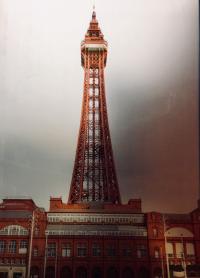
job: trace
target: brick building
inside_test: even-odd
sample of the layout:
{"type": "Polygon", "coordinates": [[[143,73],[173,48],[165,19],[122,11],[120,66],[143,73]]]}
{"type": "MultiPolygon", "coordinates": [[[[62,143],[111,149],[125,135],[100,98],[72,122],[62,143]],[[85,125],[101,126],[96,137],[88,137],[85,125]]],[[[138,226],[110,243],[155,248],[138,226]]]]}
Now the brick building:
{"type": "Polygon", "coordinates": [[[187,268],[187,277],[199,277],[200,255],[200,208],[188,214],[163,214],[156,212],[142,213],[140,200],[131,200],[125,205],[104,205],[100,204],[82,205],[71,205],[63,204],[61,200],[53,198],[50,203],[50,209],[47,213],[42,209],[37,207],[32,199],[4,199],[0,206],[0,278],[11,277],[26,277],[30,268],[30,277],[110,277],[167,277],[167,264],[171,274],[178,275],[184,274],[183,268],[187,268]]]}

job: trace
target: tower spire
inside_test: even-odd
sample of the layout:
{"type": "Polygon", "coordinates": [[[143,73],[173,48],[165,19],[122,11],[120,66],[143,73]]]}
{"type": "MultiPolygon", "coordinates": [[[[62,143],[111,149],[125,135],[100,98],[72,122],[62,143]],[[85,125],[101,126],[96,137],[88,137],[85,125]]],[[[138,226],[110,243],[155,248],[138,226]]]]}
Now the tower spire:
{"type": "Polygon", "coordinates": [[[95,20],[96,18],[95,4],[94,2],[93,7],[92,19],[95,20]]]}
{"type": "Polygon", "coordinates": [[[107,50],[107,44],[99,27],[95,11],[93,10],[92,18],[84,40],[81,44],[81,62],[84,69],[84,83],[82,109],[81,120],[78,141],[76,154],[72,178],[68,203],[70,204],[88,202],[107,202],[117,204],[121,203],[121,201],[115,168],[112,148],[109,128],[106,103],[104,77],[104,67],[106,66],[107,50]]]}

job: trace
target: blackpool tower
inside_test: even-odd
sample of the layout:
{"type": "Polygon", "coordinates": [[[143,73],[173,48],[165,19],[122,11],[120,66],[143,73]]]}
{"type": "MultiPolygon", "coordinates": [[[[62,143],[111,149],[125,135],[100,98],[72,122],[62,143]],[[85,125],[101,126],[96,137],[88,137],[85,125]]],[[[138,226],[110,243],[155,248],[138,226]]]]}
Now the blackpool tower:
{"type": "Polygon", "coordinates": [[[95,11],[93,11],[92,18],[84,40],[81,44],[81,63],[84,70],[83,100],[82,107],[81,120],[75,160],[71,184],[68,203],[71,204],[75,204],[91,202],[98,202],[120,204],[121,202],[113,155],[110,133],[109,128],[107,111],[105,91],[104,70],[107,58],[107,44],[101,31],[97,20],[95,11]]]}

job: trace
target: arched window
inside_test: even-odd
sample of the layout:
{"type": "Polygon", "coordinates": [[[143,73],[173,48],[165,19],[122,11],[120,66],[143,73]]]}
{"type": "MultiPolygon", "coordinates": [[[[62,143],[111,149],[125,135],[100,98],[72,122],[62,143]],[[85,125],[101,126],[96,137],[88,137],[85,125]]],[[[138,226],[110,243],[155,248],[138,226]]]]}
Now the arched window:
{"type": "Polygon", "coordinates": [[[71,269],[67,266],[64,266],[61,270],[61,278],[72,278],[72,273],[71,269]]]}
{"type": "Polygon", "coordinates": [[[145,267],[142,267],[139,269],[138,278],[150,278],[149,270],[145,267]]]}
{"type": "Polygon", "coordinates": [[[103,277],[102,272],[100,267],[95,267],[92,271],[92,278],[102,278],[103,277]]]}
{"type": "Polygon", "coordinates": [[[107,271],[107,278],[118,278],[119,276],[118,270],[114,267],[110,267],[107,271]]]}
{"type": "Polygon", "coordinates": [[[174,227],[169,229],[165,232],[165,236],[170,237],[190,237],[192,238],[194,236],[192,232],[189,230],[183,227],[174,227]]]}
{"type": "Polygon", "coordinates": [[[122,274],[122,278],[134,278],[134,274],[132,269],[129,267],[127,267],[123,269],[122,274]]]}
{"type": "Polygon", "coordinates": [[[30,278],[39,278],[40,277],[39,272],[39,268],[36,266],[32,266],[30,272],[30,278]]]}
{"type": "Polygon", "coordinates": [[[87,269],[84,267],[79,267],[76,271],[76,278],[87,278],[87,269]]]}
{"type": "Polygon", "coordinates": [[[0,235],[28,235],[29,232],[27,231],[29,230],[19,225],[10,225],[8,226],[7,226],[0,230],[0,235]]]}
{"type": "Polygon", "coordinates": [[[55,268],[52,266],[50,266],[46,268],[46,273],[45,278],[55,278],[55,268]]]}
{"type": "Polygon", "coordinates": [[[155,268],[153,272],[153,278],[163,278],[162,273],[162,269],[160,268],[155,268]]]}

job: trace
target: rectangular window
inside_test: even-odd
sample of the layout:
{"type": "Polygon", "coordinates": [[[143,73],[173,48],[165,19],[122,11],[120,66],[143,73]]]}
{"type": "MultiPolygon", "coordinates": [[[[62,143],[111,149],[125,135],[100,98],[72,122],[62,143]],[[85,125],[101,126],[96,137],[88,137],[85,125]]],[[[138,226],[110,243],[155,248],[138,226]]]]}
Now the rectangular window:
{"type": "Polygon", "coordinates": [[[173,257],[173,252],[174,254],[173,249],[173,244],[169,242],[167,242],[166,249],[168,256],[169,257],[173,257]]]}
{"type": "Polygon", "coordinates": [[[6,242],[2,240],[0,240],[0,253],[4,253],[6,250],[6,242]]]}
{"type": "Polygon", "coordinates": [[[56,255],[56,243],[49,243],[47,249],[47,256],[50,257],[55,257],[56,255]]]}
{"type": "Polygon", "coordinates": [[[158,236],[158,231],[155,227],[153,230],[153,236],[156,237],[158,236]]]}
{"type": "Polygon", "coordinates": [[[39,231],[40,231],[38,227],[36,227],[34,232],[35,236],[38,236],[39,235],[39,231]]]}
{"type": "Polygon", "coordinates": [[[78,257],[83,257],[87,256],[87,247],[85,243],[79,243],[77,247],[77,253],[78,257]]]}
{"type": "Polygon", "coordinates": [[[71,244],[63,244],[62,247],[62,257],[70,257],[71,255],[71,244]]]}
{"type": "Polygon", "coordinates": [[[99,244],[94,243],[92,246],[92,255],[98,257],[96,256],[101,256],[101,248],[99,244]]]}
{"type": "Polygon", "coordinates": [[[147,257],[147,249],[145,245],[138,245],[137,250],[137,256],[138,258],[142,258],[147,257]]]}
{"type": "Polygon", "coordinates": [[[107,255],[112,257],[115,256],[116,256],[116,247],[114,245],[110,245],[107,249],[107,255]]]}
{"type": "Polygon", "coordinates": [[[21,240],[20,243],[20,248],[27,248],[28,244],[27,240],[21,240]]]}
{"type": "Polygon", "coordinates": [[[128,247],[124,247],[122,250],[122,256],[124,257],[128,257],[132,256],[132,249],[131,248],[127,246],[128,247]]]}
{"type": "Polygon", "coordinates": [[[195,256],[195,252],[194,245],[193,243],[186,243],[186,248],[187,256],[191,256],[191,257],[195,256]]]}
{"type": "Polygon", "coordinates": [[[182,258],[183,254],[183,244],[181,243],[177,243],[175,244],[176,250],[176,257],[178,258],[182,258]]]}
{"type": "Polygon", "coordinates": [[[12,253],[12,254],[16,253],[17,247],[17,242],[14,240],[13,240],[9,242],[8,249],[8,253],[12,253]]]}
{"type": "Polygon", "coordinates": [[[95,88],[95,96],[98,96],[99,94],[99,89],[97,88],[95,88]]]}
{"type": "Polygon", "coordinates": [[[38,256],[38,249],[39,248],[35,247],[33,249],[33,256],[36,257],[38,256]]]}
{"type": "Polygon", "coordinates": [[[155,259],[156,258],[160,258],[160,253],[159,249],[155,249],[154,252],[155,259]]]}

